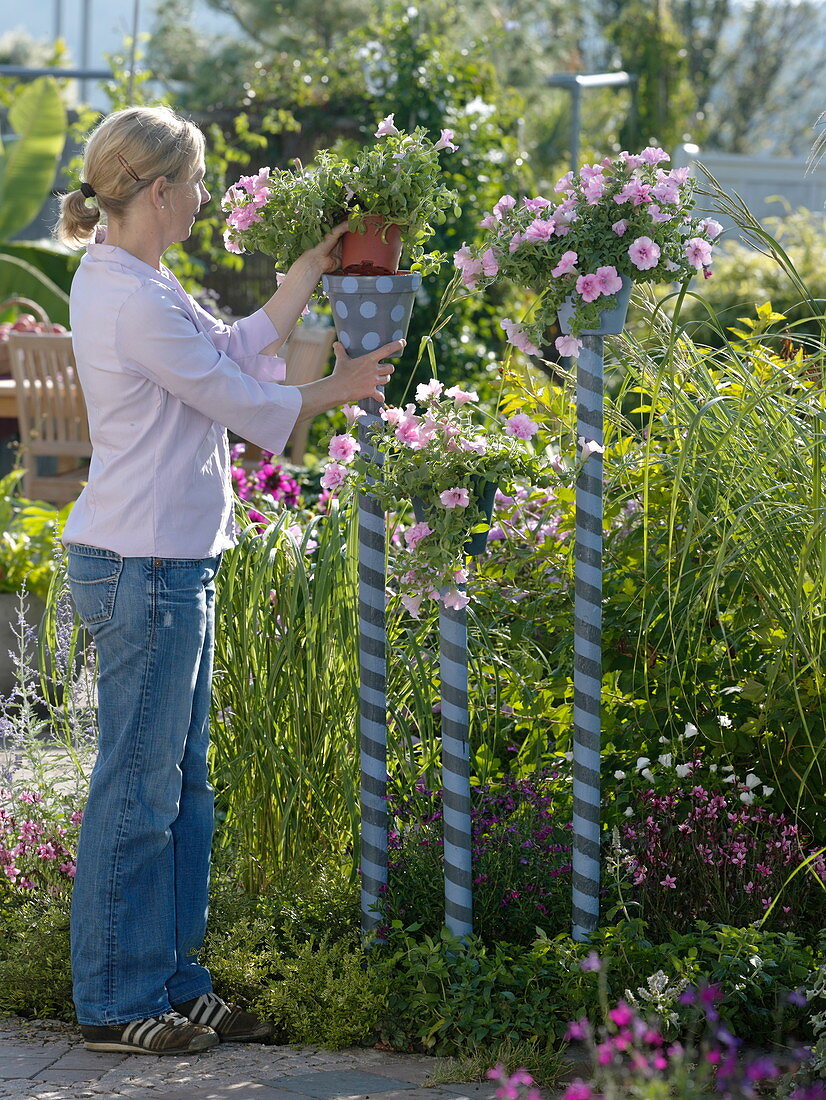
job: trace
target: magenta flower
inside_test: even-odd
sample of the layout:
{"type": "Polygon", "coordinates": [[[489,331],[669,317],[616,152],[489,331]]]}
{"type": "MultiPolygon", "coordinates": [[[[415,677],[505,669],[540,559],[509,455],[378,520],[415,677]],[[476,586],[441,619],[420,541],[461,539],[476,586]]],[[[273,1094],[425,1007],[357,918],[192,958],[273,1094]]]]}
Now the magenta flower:
{"type": "Polygon", "coordinates": [[[349,434],[336,434],[331,439],[328,448],[329,457],[336,462],[346,465],[351,463],[356,454],[361,448],[359,443],[349,434]]]}
{"type": "Polygon", "coordinates": [[[534,421],[525,413],[519,413],[507,420],[505,428],[506,434],[522,440],[529,440],[539,429],[539,425],[534,421]]]}
{"type": "Polygon", "coordinates": [[[640,270],[646,270],[656,267],[660,257],[660,247],[650,238],[646,236],[637,238],[629,247],[628,254],[633,264],[640,270]]]}
{"type": "Polygon", "coordinates": [[[585,302],[592,302],[599,298],[602,292],[600,286],[600,280],[596,274],[589,273],[578,277],[575,284],[576,290],[585,302]]]}
{"type": "Polygon", "coordinates": [[[569,274],[573,274],[578,260],[578,254],[574,251],[566,251],[562,256],[558,264],[553,269],[551,273],[553,277],[559,277],[569,274]]]}
{"type": "Polygon", "coordinates": [[[470,498],[468,490],[464,488],[458,487],[443,491],[439,496],[440,503],[447,509],[451,509],[457,507],[467,507],[470,502],[470,498]]]}
{"type": "Polygon", "coordinates": [[[634,1014],[626,1002],[620,1000],[614,1009],[609,1010],[609,1017],[617,1027],[624,1028],[629,1026],[634,1021],[634,1014]]]}

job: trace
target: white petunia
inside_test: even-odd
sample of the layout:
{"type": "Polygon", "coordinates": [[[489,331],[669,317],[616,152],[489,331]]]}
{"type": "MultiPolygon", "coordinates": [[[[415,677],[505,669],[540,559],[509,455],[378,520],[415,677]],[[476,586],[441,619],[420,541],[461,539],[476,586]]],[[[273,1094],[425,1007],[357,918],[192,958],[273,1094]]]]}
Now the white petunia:
{"type": "Polygon", "coordinates": [[[619,780],[626,779],[626,773],[621,770],[616,770],[614,773],[614,778],[619,780]]]}

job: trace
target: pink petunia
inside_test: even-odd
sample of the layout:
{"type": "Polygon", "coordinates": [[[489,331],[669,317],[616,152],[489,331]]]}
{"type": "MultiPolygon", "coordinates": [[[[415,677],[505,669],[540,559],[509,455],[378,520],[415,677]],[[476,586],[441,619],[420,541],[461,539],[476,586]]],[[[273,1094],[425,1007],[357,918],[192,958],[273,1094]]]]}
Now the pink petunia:
{"type": "Polygon", "coordinates": [[[518,413],[506,421],[505,430],[506,434],[524,440],[529,440],[539,429],[539,425],[534,421],[525,413],[518,413]]]}
{"type": "Polygon", "coordinates": [[[551,273],[553,277],[560,277],[569,274],[573,274],[578,260],[578,254],[574,251],[566,251],[560,259],[557,265],[553,268],[551,273]]]}
{"type": "Polygon", "coordinates": [[[620,291],[622,287],[622,280],[613,265],[605,265],[597,268],[595,274],[598,280],[602,295],[612,295],[620,291]]]}
{"type": "Polygon", "coordinates": [[[665,177],[652,187],[652,195],[658,202],[677,203],[680,197],[679,187],[674,180],[669,177],[665,177]]]}
{"type": "Polygon", "coordinates": [[[511,238],[509,244],[509,253],[514,253],[524,242],[525,238],[523,234],[517,231],[511,238]]]}
{"type": "Polygon", "coordinates": [[[524,237],[526,241],[533,243],[546,242],[554,235],[555,225],[554,220],[544,220],[537,217],[528,227],[525,231],[524,237]]]}
{"type": "Polygon", "coordinates": [[[423,521],[417,523],[409,528],[404,533],[404,539],[407,546],[411,550],[415,548],[421,540],[428,535],[433,533],[432,529],[427,522],[423,521]]]}
{"type": "Polygon", "coordinates": [[[331,461],[325,468],[320,481],[321,487],[327,490],[336,490],[346,481],[347,475],[347,467],[331,461]]]}
{"type": "Polygon", "coordinates": [[[223,235],[224,246],[227,252],[241,255],[243,252],[243,247],[235,241],[231,234],[231,230],[229,228],[224,230],[223,235]]]}
{"type": "Polygon", "coordinates": [[[622,237],[628,229],[628,223],[626,219],[621,219],[612,224],[611,229],[617,236],[622,237]]]}
{"type": "Polygon", "coordinates": [[[457,610],[464,608],[469,602],[469,597],[458,589],[450,586],[441,596],[441,601],[446,608],[457,610]]]}
{"type": "Polygon", "coordinates": [[[457,385],[449,388],[445,392],[445,396],[451,398],[457,407],[470,403],[478,402],[479,398],[475,391],[466,391],[457,385]]]}
{"type": "Polygon", "coordinates": [[[685,244],[684,249],[686,257],[691,265],[698,269],[706,266],[711,262],[712,250],[712,245],[707,241],[699,237],[695,237],[689,239],[685,244]]]}
{"type": "Polygon", "coordinates": [[[347,405],[342,406],[342,410],[347,420],[351,424],[366,414],[364,410],[357,405],[345,404],[347,405]]]}
{"type": "Polygon", "coordinates": [[[432,377],[428,382],[418,384],[416,391],[416,401],[422,404],[426,404],[440,397],[444,388],[442,383],[432,377]]]}
{"type": "Polygon", "coordinates": [[[488,248],[482,255],[480,260],[483,274],[487,277],[495,276],[499,270],[499,263],[495,253],[492,248],[488,248]]]}
{"type": "Polygon", "coordinates": [[[405,414],[401,408],[394,406],[389,406],[382,409],[380,413],[381,419],[391,426],[395,426],[399,424],[405,414]]]}
{"type": "Polygon", "coordinates": [[[706,218],[699,222],[698,227],[705,235],[714,240],[723,232],[723,227],[719,222],[712,218],[706,218]]]}
{"type": "Polygon", "coordinates": [[[240,231],[246,230],[253,224],[263,220],[252,204],[234,209],[227,216],[227,224],[240,231]]]}
{"type": "Polygon", "coordinates": [[[641,160],[646,164],[653,165],[670,161],[670,155],[662,148],[650,146],[643,149],[639,155],[641,160]]]}
{"type": "Polygon", "coordinates": [[[467,507],[470,502],[470,498],[468,490],[464,488],[457,487],[443,491],[439,496],[440,503],[447,509],[452,509],[456,507],[467,507]]]}
{"type": "Polygon", "coordinates": [[[479,222],[479,227],[483,229],[494,229],[499,223],[493,214],[488,214],[479,222]]]}
{"type": "Polygon", "coordinates": [[[454,133],[452,129],[441,129],[440,137],[434,145],[435,150],[446,149],[451,152],[457,150],[458,146],[453,143],[454,133]]]}
{"type": "Polygon", "coordinates": [[[507,194],[500,198],[498,202],[494,205],[493,210],[494,215],[500,220],[504,214],[512,210],[516,203],[515,197],[507,194]]]}
{"type": "Polygon", "coordinates": [[[596,274],[591,273],[578,276],[575,286],[577,291],[585,302],[592,302],[599,298],[602,292],[600,286],[600,280],[596,274]]]}
{"type": "Polygon", "coordinates": [[[604,446],[593,440],[587,439],[584,437],[578,437],[579,457],[584,461],[595,454],[603,455],[605,450],[604,446]]]}
{"type": "Polygon", "coordinates": [[[580,349],[582,348],[582,341],[571,335],[563,335],[555,339],[555,346],[560,355],[570,357],[577,357],[580,349]]]}
{"type": "Polygon", "coordinates": [[[328,448],[328,454],[330,458],[339,463],[346,465],[350,463],[361,448],[359,443],[349,434],[339,434],[333,436],[330,441],[328,448]]]}
{"type": "Polygon", "coordinates": [[[463,245],[454,255],[454,265],[461,273],[461,279],[466,289],[474,289],[482,272],[482,261],[475,257],[467,246],[463,245]]]}
{"type": "Polygon", "coordinates": [[[412,618],[416,619],[420,619],[420,610],[421,604],[424,598],[424,594],[402,594],[401,601],[403,605],[412,618]]]}
{"type": "Polygon", "coordinates": [[[551,202],[543,197],[526,198],[523,201],[525,208],[530,212],[534,213],[547,208],[552,205],[551,202]]]}
{"type": "Polygon", "coordinates": [[[603,177],[599,175],[586,180],[583,184],[583,194],[588,205],[597,205],[603,196],[606,188],[606,183],[603,177]]]}
{"type": "Polygon", "coordinates": [[[397,440],[413,450],[421,450],[425,448],[429,440],[422,432],[422,425],[420,419],[414,416],[406,416],[397,424],[395,435],[397,440]]]}
{"type": "Polygon", "coordinates": [[[628,249],[628,255],[634,265],[640,270],[646,270],[656,267],[660,257],[660,247],[650,237],[642,236],[635,239],[628,249]]]}
{"type": "Polygon", "coordinates": [[[525,333],[523,328],[509,319],[504,319],[500,322],[500,326],[505,331],[507,340],[512,345],[530,355],[539,355],[539,350],[529,339],[525,333]]]}
{"type": "Polygon", "coordinates": [[[391,113],[381,121],[376,131],[374,136],[378,137],[389,136],[395,136],[400,133],[394,123],[394,113],[391,113]]]}

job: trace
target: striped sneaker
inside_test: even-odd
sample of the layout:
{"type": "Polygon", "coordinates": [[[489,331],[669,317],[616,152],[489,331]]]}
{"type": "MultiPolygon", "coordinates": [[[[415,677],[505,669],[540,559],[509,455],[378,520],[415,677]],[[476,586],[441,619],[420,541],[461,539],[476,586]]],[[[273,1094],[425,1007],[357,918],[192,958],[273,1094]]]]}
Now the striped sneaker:
{"type": "Polygon", "coordinates": [[[219,1043],[218,1035],[208,1027],[195,1024],[176,1011],[169,1011],[158,1016],[132,1021],[126,1024],[104,1026],[92,1025],[80,1025],[86,1049],[94,1051],[125,1053],[141,1053],[159,1055],[175,1055],[205,1051],[219,1043]]]}
{"type": "Polygon", "coordinates": [[[212,991],[189,1001],[176,1005],[174,1010],[185,1016],[193,1023],[209,1027],[216,1032],[222,1042],[264,1042],[273,1036],[273,1028],[271,1024],[237,1006],[227,1004],[212,991]]]}

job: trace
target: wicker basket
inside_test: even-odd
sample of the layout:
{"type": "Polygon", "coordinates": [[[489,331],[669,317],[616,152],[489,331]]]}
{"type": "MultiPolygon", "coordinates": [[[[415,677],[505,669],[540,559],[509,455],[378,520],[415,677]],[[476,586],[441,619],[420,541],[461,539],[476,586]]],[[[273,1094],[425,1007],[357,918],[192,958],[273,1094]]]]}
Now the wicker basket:
{"type": "MultiPolygon", "coordinates": [[[[11,307],[19,307],[21,312],[29,312],[35,315],[41,323],[51,324],[50,320],[45,310],[38,303],[23,297],[11,297],[0,303],[0,314],[11,307]]],[[[0,377],[7,377],[11,376],[10,354],[7,340],[0,340],[0,377]]]]}

